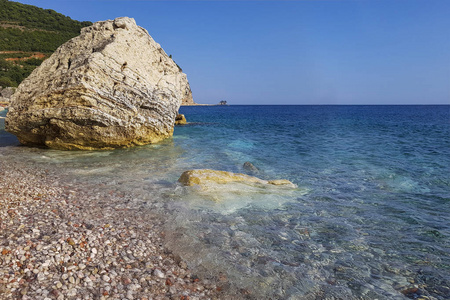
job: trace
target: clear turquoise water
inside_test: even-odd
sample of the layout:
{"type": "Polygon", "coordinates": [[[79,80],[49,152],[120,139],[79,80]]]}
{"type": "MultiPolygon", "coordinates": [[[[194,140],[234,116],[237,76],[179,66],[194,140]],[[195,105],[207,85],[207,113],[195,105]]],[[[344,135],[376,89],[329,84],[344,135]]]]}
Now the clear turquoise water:
{"type": "MultiPolygon", "coordinates": [[[[174,138],[160,144],[115,151],[89,152],[67,152],[19,147],[16,139],[5,132],[0,118],[0,159],[21,160],[39,167],[52,168],[61,173],[61,179],[92,188],[93,193],[99,192],[99,184],[130,194],[126,205],[156,211],[167,218],[167,246],[190,262],[190,266],[199,274],[215,277],[225,274],[231,283],[230,293],[246,288],[257,299],[405,299],[426,296],[430,299],[450,299],[450,106],[220,106],[214,107],[182,107],[181,111],[191,124],[175,128],[174,138]],[[234,185],[206,190],[181,187],[176,180],[185,169],[207,168],[246,173],[243,164],[247,160],[259,169],[257,176],[266,179],[286,178],[297,184],[299,188],[295,190],[234,185]]],[[[235,298],[243,297],[237,291],[235,298]]]]}

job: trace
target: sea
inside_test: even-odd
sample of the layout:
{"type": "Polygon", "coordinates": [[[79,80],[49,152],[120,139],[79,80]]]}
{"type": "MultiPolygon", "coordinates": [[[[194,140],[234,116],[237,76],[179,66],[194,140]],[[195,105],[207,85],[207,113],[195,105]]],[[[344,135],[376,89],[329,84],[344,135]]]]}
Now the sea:
{"type": "Polygon", "coordinates": [[[19,160],[33,166],[62,173],[60,179],[88,187],[103,186],[128,194],[127,205],[161,215],[165,219],[166,247],[187,261],[190,268],[200,276],[218,280],[226,277],[230,299],[450,299],[450,105],[392,106],[254,106],[232,105],[180,107],[189,124],[175,128],[173,137],[157,144],[111,151],[61,151],[20,146],[16,138],[4,131],[4,119],[0,119],[0,159],[19,160]],[[193,169],[211,169],[250,174],[263,179],[287,179],[296,184],[297,188],[237,184],[185,187],[177,182],[182,172],[193,169]],[[255,168],[243,167],[249,161],[255,168]]]}

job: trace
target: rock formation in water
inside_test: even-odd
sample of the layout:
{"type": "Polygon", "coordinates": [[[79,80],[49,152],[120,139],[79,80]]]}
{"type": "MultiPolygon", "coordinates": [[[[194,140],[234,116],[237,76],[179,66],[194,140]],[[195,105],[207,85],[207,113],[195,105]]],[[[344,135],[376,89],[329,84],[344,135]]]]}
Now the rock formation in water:
{"type": "Polygon", "coordinates": [[[259,172],[258,168],[253,165],[252,163],[247,161],[243,165],[244,170],[250,174],[250,175],[257,174],[259,172]]]}
{"type": "Polygon", "coordinates": [[[30,76],[21,83],[11,100],[10,107],[6,120],[6,129],[17,136],[20,142],[27,145],[43,145],[58,149],[109,149],[154,143],[171,136],[178,109],[182,102],[192,101],[192,94],[186,76],[177,65],[152,38],[146,30],[136,25],[134,19],[124,17],[116,19],[98,22],[89,27],[83,28],[80,35],[72,39],[57,49],[53,55],[42,63],[30,76]]]}
{"type": "Polygon", "coordinates": [[[186,186],[203,185],[214,183],[224,184],[228,183],[237,182],[248,184],[275,185],[284,185],[295,189],[296,185],[289,181],[284,179],[278,180],[272,180],[268,181],[260,179],[259,178],[243,174],[216,170],[204,169],[198,169],[196,170],[190,170],[183,172],[178,181],[186,186]]]}
{"type": "Polygon", "coordinates": [[[175,119],[175,125],[186,125],[187,123],[187,121],[184,115],[182,114],[178,114],[175,119]]]}

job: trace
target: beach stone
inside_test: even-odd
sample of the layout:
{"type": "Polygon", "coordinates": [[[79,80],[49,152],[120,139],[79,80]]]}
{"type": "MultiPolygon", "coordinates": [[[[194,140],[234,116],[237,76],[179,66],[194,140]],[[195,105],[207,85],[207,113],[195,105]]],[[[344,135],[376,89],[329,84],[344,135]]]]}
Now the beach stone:
{"type": "Polygon", "coordinates": [[[176,115],[182,102],[192,102],[192,95],[187,78],[180,68],[151,37],[146,30],[136,25],[134,19],[125,17],[111,20],[97,22],[81,30],[81,34],[61,46],[23,81],[11,98],[9,110],[5,122],[6,130],[16,135],[22,144],[45,146],[52,148],[69,150],[73,149],[90,150],[120,148],[155,143],[172,136],[176,115]]]}
{"type": "Polygon", "coordinates": [[[161,271],[159,269],[155,269],[153,272],[153,273],[156,277],[161,278],[161,279],[165,277],[165,274],[161,271]]]}
{"type": "Polygon", "coordinates": [[[296,187],[296,185],[291,182],[287,180],[276,180],[268,181],[260,179],[259,178],[243,174],[216,170],[204,169],[198,169],[196,170],[190,170],[183,172],[178,181],[186,186],[205,185],[211,183],[215,183],[224,184],[228,183],[237,182],[248,184],[258,184],[265,185],[269,184],[274,185],[285,185],[291,187],[296,187]]]}
{"type": "Polygon", "coordinates": [[[177,290],[176,289],[174,286],[170,286],[169,291],[171,294],[176,294],[177,290]]]}
{"type": "Polygon", "coordinates": [[[76,296],[77,295],[77,291],[76,288],[73,288],[69,290],[67,294],[67,296],[72,297],[76,296]]]}
{"type": "Polygon", "coordinates": [[[128,290],[126,296],[127,298],[125,299],[132,300],[134,299],[133,293],[130,289],[129,292],[128,290]]]}
{"type": "Polygon", "coordinates": [[[123,285],[127,285],[131,284],[131,279],[126,276],[123,276],[121,280],[123,285]]]}
{"type": "Polygon", "coordinates": [[[45,277],[44,273],[39,273],[37,276],[37,280],[40,281],[46,280],[45,279],[45,277]]]}

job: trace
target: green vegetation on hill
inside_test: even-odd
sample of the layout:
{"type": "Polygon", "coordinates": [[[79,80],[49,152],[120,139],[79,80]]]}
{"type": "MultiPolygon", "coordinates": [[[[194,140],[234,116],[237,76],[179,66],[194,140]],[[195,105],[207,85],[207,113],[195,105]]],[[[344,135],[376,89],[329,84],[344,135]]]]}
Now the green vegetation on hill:
{"type": "Polygon", "coordinates": [[[0,0],[0,21],[4,21],[16,23],[20,26],[42,30],[64,32],[70,32],[76,35],[79,34],[81,28],[92,25],[92,22],[82,22],[76,21],[53,10],[40,8],[35,6],[23,4],[6,0],[0,0]]]}
{"type": "Polygon", "coordinates": [[[73,37],[79,35],[67,32],[57,32],[57,33],[42,31],[31,31],[14,28],[0,28],[0,51],[36,51],[50,53],[56,50],[56,48],[73,37]]]}
{"type": "Polygon", "coordinates": [[[4,87],[9,86],[16,86],[24,79],[38,66],[42,63],[43,59],[35,58],[23,59],[25,60],[9,61],[5,60],[5,58],[15,58],[14,56],[26,55],[26,57],[30,57],[33,53],[13,53],[9,54],[0,54],[0,86],[4,87]]]}
{"type": "Polygon", "coordinates": [[[16,86],[25,78],[30,74],[32,70],[61,45],[73,37],[79,35],[81,28],[92,25],[92,22],[79,22],[52,10],[39,8],[35,6],[23,4],[6,0],[0,0],[0,86],[16,86]],[[38,52],[41,54],[36,57],[33,52],[38,52]]]}

